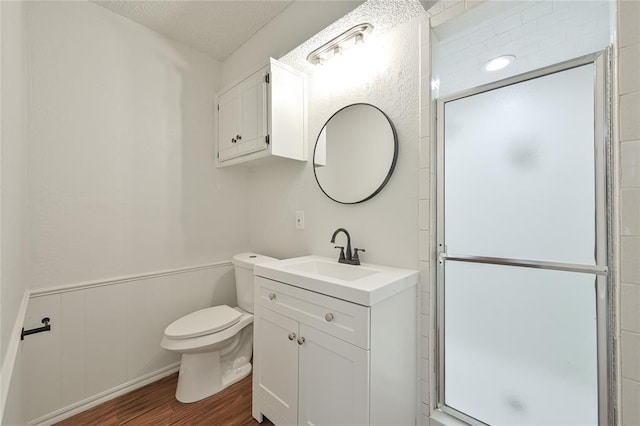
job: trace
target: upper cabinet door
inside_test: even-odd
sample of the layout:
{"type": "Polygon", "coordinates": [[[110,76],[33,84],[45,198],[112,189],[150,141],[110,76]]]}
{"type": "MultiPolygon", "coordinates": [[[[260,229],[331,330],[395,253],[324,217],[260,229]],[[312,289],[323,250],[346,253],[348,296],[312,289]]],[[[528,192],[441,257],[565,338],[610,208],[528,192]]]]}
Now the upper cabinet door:
{"type": "Polygon", "coordinates": [[[251,76],[242,83],[239,86],[241,110],[240,123],[240,141],[243,153],[248,153],[267,148],[266,137],[268,133],[268,123],[267,119],[268,109],[268,89],[266,79],[267,72],[264,69],[251,76]]]}
{"type": "Polygon", "coordinates": [[[364,425],[369,423],[369,352],[306,325],[300,323],[300,335],[304,342],[299,349],[299,410],[298,425],[364,425]]]}
{"type": "Polygon", "coordinates": [[[223,159],[235,156],[240,152],[237,139],[240,129],[241,105],[237,87],[226,92],[219,97],[218,130],[219,158],[223,159]]]}

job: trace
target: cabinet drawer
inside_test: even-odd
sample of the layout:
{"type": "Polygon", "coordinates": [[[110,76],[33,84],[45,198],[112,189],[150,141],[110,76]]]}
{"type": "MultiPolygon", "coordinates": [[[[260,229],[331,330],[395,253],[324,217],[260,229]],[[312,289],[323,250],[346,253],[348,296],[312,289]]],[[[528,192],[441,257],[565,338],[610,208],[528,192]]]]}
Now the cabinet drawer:
{"type": "Polygon", "coordinates": [[[369,349],[369,326],[370,320],[369,307],[367,307],[271,280],[256,276],[255,303],[277,312],[348,342],[365,349],[369,349]]]}

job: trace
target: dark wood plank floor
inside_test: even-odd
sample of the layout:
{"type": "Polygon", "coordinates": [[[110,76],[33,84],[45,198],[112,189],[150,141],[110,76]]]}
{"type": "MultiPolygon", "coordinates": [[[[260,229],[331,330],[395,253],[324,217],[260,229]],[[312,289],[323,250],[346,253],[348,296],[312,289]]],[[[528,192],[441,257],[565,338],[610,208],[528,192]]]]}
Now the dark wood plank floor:
{"type": "Polygon", "coordinates": [[[261,424],[252,418],[251,404],[252,394],[252,379],[251,375],[217,394],[198,402],[187,404],[180,403],[175,398],[175,391],[177,383],[177,373],[126,394],[62,421],[56,425],[71,426],[103,425],[107,426],[116,425],[222,425],[226,426],[273,425],[267,419],[261,424]]]}

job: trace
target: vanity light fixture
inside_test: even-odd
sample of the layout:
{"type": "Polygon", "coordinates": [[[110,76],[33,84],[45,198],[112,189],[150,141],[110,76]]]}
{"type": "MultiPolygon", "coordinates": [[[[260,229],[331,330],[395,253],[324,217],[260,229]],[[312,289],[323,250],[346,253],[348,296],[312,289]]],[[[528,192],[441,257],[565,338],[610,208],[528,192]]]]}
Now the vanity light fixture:
{"type": "Polygon", "coordinates": [[[513,55],[503,55],[492,59],[487,62],[483,65],[483,70],[490,72],[497,71],[505,68],[515,61],[516,57],[513,55]]]}
{"type": "Polygon", "coordinates": [[[365,35],[371,33],[374,27],[370,23],[365,23],[353,27],[314,50],[307,56],[307,60],[313,64],[318,65],[330,59],[356,44],[360,44],[364,42],[365,35]]]}

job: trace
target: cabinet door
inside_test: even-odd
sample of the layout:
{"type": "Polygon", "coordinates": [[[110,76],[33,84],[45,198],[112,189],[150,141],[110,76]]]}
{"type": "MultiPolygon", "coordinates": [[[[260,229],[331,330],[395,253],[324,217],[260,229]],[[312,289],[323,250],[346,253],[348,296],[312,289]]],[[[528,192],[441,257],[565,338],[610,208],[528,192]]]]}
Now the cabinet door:
{"type": "Polygon", "coordinates": [[[254,368],[253,387],[254,417],[258,418],[258,413],[267,416],[275,425],[291,425],[297,423],[298,397],[298,346],[297,342],[298,332],[298,322],[256,305],[254,332],[254,368]],[[293,333],[295,335],[291,341],[289,335],[293,333]]]}
{"type": "Polygon", "coordinates": [[[255,73],[240,84],[239,88],[241,103],[240,131],[241,139],[239,142],[243,153],[250,153],[268,148],[265,137],[268,133],[268,112],[267,108],[268,92],[268,88],[265,80],[266,68],[256,73],[255,73]]]}
{"type": "Polygon", "coordinates": [[[369,423],[369,352],[308,326],[300,324],[300,334],[305,340],[299,349],[299,410],[298,425],[364,425],[369,423]]]}
{"type": "Polygon", "coordinates": [[[240,97],[237,89],[235,88],[226,92],[219,97],[218,104],[219,108],[218,117],[218,145],[219,159],[222,160],[234,157],[238,155],[240,151],[236,137],[240,131],[240,120],[241,110],[240,97]]]}

